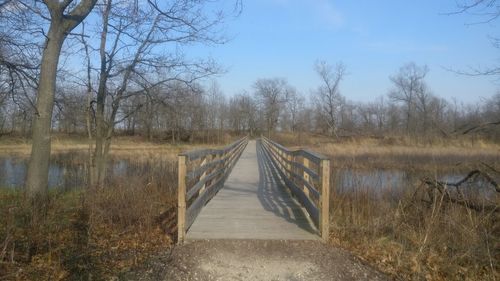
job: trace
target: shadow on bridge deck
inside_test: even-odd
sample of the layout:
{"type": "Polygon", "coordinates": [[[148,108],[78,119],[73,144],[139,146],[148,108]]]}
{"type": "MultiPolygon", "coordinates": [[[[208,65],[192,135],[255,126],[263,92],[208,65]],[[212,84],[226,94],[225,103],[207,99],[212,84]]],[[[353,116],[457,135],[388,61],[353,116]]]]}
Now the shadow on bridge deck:
{"type": "Polygon", "coordinates": [[[187,239],[249,239],[294,240],[319,240],[316,229],[297,201],[293,199],[280,179],[276,171],[259,144],[254,141],[250,141],[241,156],[224,186],[214,198],[204,207],[187,233],[187,239]]]}
{"type": "Polygon", "coordinates": [[[257,154],[259,169],[259,182],[258,197],[262,204],[265,210],[269,211],[282,218],[292,223],[296,224],[301,228],[310,233],[317,233],[317,230],[313,227],[312,223],[305,213],[305,211],[296,200],[292,198],[285,184],[281,179],[276,168],[265,153],[259,140],[257,143],[257,154]]]}

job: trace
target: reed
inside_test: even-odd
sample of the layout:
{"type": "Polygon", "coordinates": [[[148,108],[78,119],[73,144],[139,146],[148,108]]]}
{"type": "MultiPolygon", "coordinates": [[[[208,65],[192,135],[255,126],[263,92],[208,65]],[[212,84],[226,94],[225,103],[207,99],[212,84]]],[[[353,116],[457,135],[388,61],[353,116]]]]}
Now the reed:
{"type": "MultiPolygon", "coordinates": [[[[405,280],[498,280],[500,271],[498,249],[500,242],[498,231],[500,227],[498,209],[500,205],[500,196],[493,191],[494,197],[489,202],[496,205],[496,211],[487,210],[475,211],[463,206],[448,202],[438,195],[436,200],[429,204],[427,193],[422,192],[421,181],[409,181],[403,189],[392,186],[389,180],[386,185],[375,188],[361,178],[353,179],[354,183],[347,189],[337,185],[338,181],[333,177],[334,190],[331,197],[331,242],[345,248],[387,273],[405,280]]],[[[431,177],[438,172],[427,172],[431,177]]]]}
{"type": "Polygon", "coordinates": [[[70,191],[52,190],[47,213],[43,222],[35,225],[30,224],[30,208],[24,199],[22,191],[4,189],[0,190],[0,213],[5,214],[0,217],[0,280],[35,280],[72,279],[79,280],[88,279],[99,280],[113,278],[133,268],[153,254],[171,247],[172,240],[161,224],[166,222],[156,219],[174,206],[176,198],[175,192],[177,175],[175,162],[169,157],[138,158],[128,163],[134,166],[134,173],[110,178],[105,188],[99,189],[75,189],[70,191]]]}

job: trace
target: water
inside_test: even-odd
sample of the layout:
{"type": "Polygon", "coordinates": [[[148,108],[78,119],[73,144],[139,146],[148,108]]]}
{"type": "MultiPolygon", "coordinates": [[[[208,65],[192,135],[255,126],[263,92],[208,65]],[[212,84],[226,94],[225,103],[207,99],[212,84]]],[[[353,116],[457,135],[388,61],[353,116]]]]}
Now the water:
{"type": "MultiPolygon", "coordinates": [[[[377,197],[384,196],[396,200],[409,190],[408,187],[420,186],[422,177],[428,177],[442,181],[455,182],[463,178],[465,174],[453,172],[444,172],[438,174],[419,172],[410,172],[402,170],[395,170],[373,169],[368,170],[348,169],[342,169],[334,172],[335,188],[338,193],[348,193],[354,191],[363,191],[377,197]]],[[[87,169],[86,158],[85,154],[68,153],[54,156],[49,167],[49,188],[67,190],[85,186],[87,181],[87,169]]],[[[125,179],[129,177],[151,175],[151,171],[158,171],[154,176],[159,177],[167,171],[172,174],[176,173],[170,166],[162,162],[134,162],[124,159],[111,159],[108,166],[107,179],[125,179]]],[[[0,188],[23,188],[26,176],[28,159],[11,156],[2,156],[0,160],[0,188]]],[[[496,195],[494,190],[484,181],[479,180],[465,185],[462,189],[464,193],[492,198],[496,195]]]]}
{"type": "MultiPolygon", "coordinates": [[[[52,160],[49,166],[49,189],[63,189],[68,190],[85,186],[87,182],[87,165],[84,157],[69,154],[58,156],[52,160]]],[[[0,159],[0,188],[23,188],[25,182],[28,164],[29,159],[11,156],[2,156],[0,159]]],[[[108,178],[113,178],[124,177],[139,172],[150,165],[145,164],[138,169],[137,164],[123,159],[109,161],[108,174],[108,178]]]]}
{"type": "MultiPolygon", "coordinates": [[[[394,199],[399,199],[406,192],[410,190],[409,187],[416,187],[422,184],[422,179],[426,177],[443,182],[455,183],[463,179],[467,173],[459,173],[452,171],[436,173],[422,171],[418,172],[414,171],[410,172],[402,170],[395,170],[373,169],[368,170],[348,169],[340,169],[334,175],[336,192],[345,193],[356,191],[362,191],[377,197],[384,196],[388,196],[394,199]]],[[[460,191],[467,197],[486,198],[492,199],[498,195],[492,186],[481,177],[473,181],[469,181],[465,183],[460,187],[460,191]]],[[[453,193],[458,192],[454,187],[449,186],[449,192],[453,193]]]]}

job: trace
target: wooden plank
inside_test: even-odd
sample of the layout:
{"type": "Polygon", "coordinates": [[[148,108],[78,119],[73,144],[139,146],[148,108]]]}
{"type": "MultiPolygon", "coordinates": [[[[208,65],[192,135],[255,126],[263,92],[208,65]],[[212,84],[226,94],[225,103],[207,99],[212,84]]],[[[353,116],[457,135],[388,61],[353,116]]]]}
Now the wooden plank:
{"type": "Polygon", "coordinates": [[[186,156],[180,154],[178,157],[178,211],[177,209],[178,216],[177,220],[178,230],[178,243],[183,243],[185,238],[186,230],[185,224],[186,220],[186,183],[185,179],[186,175],[186,156]]]}
{"type": "Polygon", "coordinates": [[[319,153],[312,151],[308,149],[301,149],[301,155],[308,158],[310,161],[315,163],[318,165],[319,165],[319,161],[326,159],[328,159],[329,158],[319,153]]]}
{"type": "Polygon", "coordinates": [[[321,160],[325,159],[329,158],[323,155],[307,149],[303,149],[291,150],[285,147],[280,144],[273,141],[265,137],[263,137],[264,141],[268,144],[288,153],[289,153],[293,154],[297,156],[301,156],[306,158],[317,165],[319,165],[321,160]]]}
{"type": "MultiPolygon", "coordinates": [[[[287,186],[302,205],[308,212],[314,223],[318,226],[319,224],[319,212],[318,208],[314,205],[303,191],[288,178],[286,176],[282,170],[278,169],[279,174],[284,181],[287,186]]],[[[265,153],[267,152],[268,161],[272,162],[276,167],[276,162],[269,153],[265,149],[265,153]]]]}
{"type": "Polygon", "coordinates": [[[188,201],[203,188],[208,181],[223,173],[225,171],[222,169],[218,169],[220,170],[217,170],[208,175],[207,175],[198,182],[191,188],[187,191],[186,198],[187,202],[188,201]]]}
{"type": "MultiPolygon", "coordinates": [[[[286,167],[278,167],[282,172],[282,177],[287,178],[296,186],[298,186],[299,182],[303,185],[308,189],[308,195],[312,195],[317,201],[319,199],[320,195],[319,191],[311,185],[311,183],[298,174],[293,170],[286,170],[285,171],[286,167]],[[299,181],[296,183],[292,180],[295,179],[299,181]]],[[[280,165],[277,163],[275,155],[266,148],[269,153],[269,155],[273,158],[276,165],[280,165]]]]}
{"type": "Polygon", "coordinates": [[[222,178],[217,181],[217,182],[213,184],[212,188],[206,190],[206,192],[202,193],[189,207],[186,211],[186,230],[188,230],[189,229],[200,212],[205,204],[213,198],[217,192],[223,185],[223,178],[222,178]]]}
{"type": "Polygon", "coordinates": [[[224,159],[220,159],[218,160],[212,161],[204,165],[203,165],[188,173],[187,174],[187,179],[190,180],[191,180],[199,176],[200,176],[207,170],[223,163],[224,161],[224,159]]]}
{"type": "Polygon", "coordinates": [[[213,197],[201,211],[187,233],[187,239],[281,239],[315,240],[319,239],[318,232],[313,223],[299,202],[291,196],[291,194],[278,178],[274,178],[271,166],[264,156],[262,145],[257,152],[256,141],[251,141],[236,153],[241,153],[240,159],[231,167],[232,171],[217,195],[213,197]]]}
{"type": "Polygon", "coordinates": [[[205,175],[207,169],[202,173],[201,178],[184,196],[185,202],[190,200],[197,192],[199,195],[190,205],[186,211],[186,206],[184,207],[185,211],[185,222],[184,226],[185,232],[188,230],[205,204],[211,200],[218,192],[231,172],[232,168],[240,156],[247,142],[247,136],[235,142],[224,149],[214,150],[210,150],[212,154],[201,155],[199,152],[195,153],[183,153],[181,155],[187,158],[190,154],[194,159],[205,158],[201,164],[203,166],[207,165],[208,159],[210,157],[216,157],[216,155],[220,155],[222,162],[222,166],[208,175],[205,175]],[[214,179],[217,181],[211,182],[210,186],[205,188],[207,183],[214,179]],[[220,175],[223,175],[219,178],[216,178],[220,175]]]}
{"type": "Polygon", "coordinates": [[[319,181],[319,174],[314,171],[309,167],[307,167],[303,165],[302,164],[297,162],[293,162],[292,165],[296,166],[295,167],[300,169],[307,173],[310,177],[317,181],[318,179],[319,181]]]}
{"type": "Polygon", "coordinates": [[[324,242],[328,241],[329,237],[329,231],[330,221],[329,212],[330,190],[330,160],[326,159],[322,160],[320,165],[321,175],[322,180],[321,181],[321,189],[320,224],[319,229],[320,227],[320,233],[324,242]]]}
{"type": "Polygon", "coordinates": [[[317,227],[319,224],[319,211],[318,209],[310,199],[303,193],[301,189],[292,182],[289,179],[285,178],[285,182],[292,192],[296,197],[302,205],[305,208],[315,224],[317,227]]]}
{"type": "MultiPolygon", "coordinates": [[[[308,187],[309,179],[309,174],[303,170],[302,173],[302,177],[304,185],[303,186],[303,190],[304,192],[308,197],[309,193],[309,185],[308,187]]],[[[307,158],[303,158],[303,166],[308,169],[309,167],[309,159],[307,158]]]]}
{"type": "Polygon", "coordinates": [[[219,155],[231,150],[232,149],[242,142],[246,141],[248,137],[245,137],[241,139],[236,141],[222,149],[202,149],[185,152],[184,152],[178,155],[186,156],[188,161],[193,161],[210,154],[219,155]]]}
{"type": "Polygon", "coordinates": [[[180,155],[188,157],[187,158],[187,160],[192,161],[196,160],[209,154],[214,154],[218,152],[218,150],[214,149],[198,149],[200,150],[195,150],[181,153],[180,155]]]}
{"type": "Polygon", "coordinates": [[[320,192],[309,182],[304,179],[304,178],[297,174],[292,172],[290,176],[299,181],[295,184],[298,185],[300,184],[307,188],[309,196],[310,195],[312,195],[317,201],[320,197],[320,192]]]}

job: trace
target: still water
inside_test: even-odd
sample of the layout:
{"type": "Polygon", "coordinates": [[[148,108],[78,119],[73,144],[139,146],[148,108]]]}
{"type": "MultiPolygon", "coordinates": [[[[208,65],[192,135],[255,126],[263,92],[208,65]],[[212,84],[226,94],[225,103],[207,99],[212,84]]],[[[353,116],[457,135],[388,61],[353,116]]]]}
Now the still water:
{"type": "MultiPolygon", "coordinates": [[[[428,177],[442,181],[455,182],[464,177],[463,173],[442,172],[438,174],[419,172],[411,172],[400,170],[368,169],[370,170],[342,169],[334,172],[335,190],[340,193],[355,191],[367,192],[376,196],[389,196],[395,199],[399,198],[407,191],[409,186],[419,186],[423,177],[428,177]]],[[[87,165],[85,155],[73,153],[54,156],[49,167],[49,188],[67,190],[78,188],[85,186],[87,181],[87,165]]],[[[121,159],[111,159],[108,165],[107,180],[122,179],[132,176],[150,176],[161,177],[168,170],[175,176],[172,163],[148,161],[140,162],[121,159]]],[[[12,156],[0,156],[0,188],[23,188],[29,159],[12,156]]],[[[494,191],[485,181],[476,181],[472,184],[466,185],[465,192],[473,192],[474,194],[488,197],[496,195],[494,191]]]]}
{"type": "MultiPolygon", "coordinates": [[[[86,185],[87,180],[87,165],[84,159],[79,160],[78,157],[66,156],[60,156],[49,164],[49,188],[66,189],[72,189],[81,187],[86,185]]],[[[23,188],[26,176],[28,163],[28,159],[24,158],[9,156],[0,157],[0,188],[23,188]]],[[[109,178],[114,178],[133,174],[137,169],[137,164],[133,165],[126,160],[113,160],[109,161],[108,174],[109,178]]]]}
{"type": "MultiPolygon", "coordinates": [[[[371,194],[376,197],[387,196],[397,200],[405,193],[409,191],[413,193],[414,189],[408,189],[408,187],[416,187],[423,185],[422,179],[427,178],[431,180],[436,180],[449,183],[455,183],[463,179],[467,174],[453,171],[435,173],[429,172],[415,171],[374,169],[364,170],[346,169],[342,169],[334,173],[335,184],[337,192],[342,193],[354,191],[361,191],[365,193],[371,194]]],[[[494,198],[498,196],[497,192],[487,181],[479,177],[476,179],[465,183],[460,187],[460,191],[464,196],[480,198],[494,198]]],[[[448,192],[452,193],[458,192],[456,188],[449,186],[448,192]]]]}

